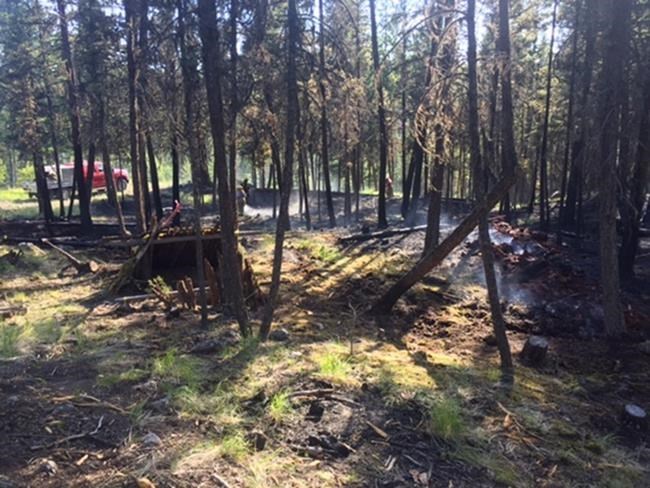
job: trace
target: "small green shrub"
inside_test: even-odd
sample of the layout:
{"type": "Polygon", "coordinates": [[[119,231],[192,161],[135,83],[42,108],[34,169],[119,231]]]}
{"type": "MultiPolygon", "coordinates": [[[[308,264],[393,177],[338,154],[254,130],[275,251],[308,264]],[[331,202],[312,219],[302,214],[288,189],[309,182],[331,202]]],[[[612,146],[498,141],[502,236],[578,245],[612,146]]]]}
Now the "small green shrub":
{"type": "Polygon", "coordinates": [[[277,422],[281,421],[291,412],[292,408],[290,400],[288,394],[285,392],[281,392],[274,395],[270,403],[269,408],[269,414],[272,419],[277,422]]]}
{"type": "Polygon", "coordinates": [[[434,402],[430,407],[428,413],[428,426],[431,434],[448,441],[456,440],[462,432],[463,428],[463,423],[461,413],[461,408],[458,402],[451,398],[444,398],[434,402]]]}

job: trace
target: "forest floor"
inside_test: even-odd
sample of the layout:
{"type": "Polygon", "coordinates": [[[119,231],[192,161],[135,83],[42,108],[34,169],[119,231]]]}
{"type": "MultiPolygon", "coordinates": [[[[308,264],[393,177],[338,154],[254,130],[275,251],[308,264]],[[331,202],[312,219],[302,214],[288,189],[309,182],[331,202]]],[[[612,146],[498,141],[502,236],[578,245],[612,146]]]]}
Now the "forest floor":
{"type": "MultiPolygon", "coordinates": [[[[646,282],[624,293],[630,336],[612,348],[601,337],[602,327],[592,255],[554,244],[533,232],[496,226],[503,231],[497,253],[511,348],[516,355],[531,332],[549,338],[550,354],[543,366],[533,369],[517,362],[514,386],[502,385],[477,248],[471,238],[399,302],[391,316],[378,318],[367,315],[368,306],[419,256],[422,232],[342,246],[338,239],[343,231],[308,233],[293,231],[286,245],[280,305],[276,312],[275,339],[265,343],[240,338],[235,324],[212,311],[209,330],[201,329],[197,314],[187,311],[172,317],[156,299],[119,303],[104,292],[125,255],[92,250],[92,258],[105,264],[103,273],[78,277],[58,274],[65,263],[52,251],[25,244],[16,264],[0,258],[0,306],[22,307],[0,323],[0,486],[86,487],[150,486],[165,487],[230,487],[585,486],[650,486],[649,432],[621,422],[623,406],[630,402],[650,410],[650,346],[650,291],[646,282]]],[[[271,235],[249,236],[244,243],[262,288],[268,287],[273,243],[271,235]]],[[[17,247],[1,246],[0,257],[17,247]]]]}

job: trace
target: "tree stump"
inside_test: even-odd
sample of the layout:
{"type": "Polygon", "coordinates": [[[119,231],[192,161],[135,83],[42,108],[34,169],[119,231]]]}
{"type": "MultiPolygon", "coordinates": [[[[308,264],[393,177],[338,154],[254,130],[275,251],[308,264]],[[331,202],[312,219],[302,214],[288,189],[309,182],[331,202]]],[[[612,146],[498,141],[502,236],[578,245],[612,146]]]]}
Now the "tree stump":
{"type": "Polygon", "coordinates": [[[622,418],[623,423],[631,427],[639,430],[643,430],[647,429],[648,425],[647,415],[644,409],[634,404],[626,404],[623,411],[622,418]]]}
{"type": "Polygon", "coordinates": [[[549,344],[547,340],[539,336],[530,336],[526,342],[521,352],[520,357],[522,363],[532,366],[537,366],[543,363],[547,355],[549,344]]]}

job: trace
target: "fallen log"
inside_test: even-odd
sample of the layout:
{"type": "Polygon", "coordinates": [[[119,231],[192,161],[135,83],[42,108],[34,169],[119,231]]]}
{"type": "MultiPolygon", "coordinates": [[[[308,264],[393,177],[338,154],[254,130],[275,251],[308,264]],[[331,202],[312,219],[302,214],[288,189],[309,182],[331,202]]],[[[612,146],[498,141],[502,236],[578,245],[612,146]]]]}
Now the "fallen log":
{"type": "Polygon", "coordinates": [[[339,238],[339,242],[342,243],[354,241],[363,241],[378,238],[390,237],[396,235],[414,233],[412,232],[424,231],[427,229],[427,225],[417,226],[386,230],[370,233],[355,234],[339,238]]]}
{"type": "Polygon", "coordinates": [[[396,283],[373,305],[371,312],[375,314],[388,314],[394,305],[400,297],[434,268],[442,262],[472,231],[478,224],[481,217],[485,215],[505,196],[516,180],[516,173],[504,175],[486,196],[484,200],[478,203],[472,211],[454,230],[443,242],[428,252],[415,264],[411,270],[396,283]]]}
{"type": "Polygon", "coordinates": [[[12,306],[0,307],[0,318],[4,319],[5,318],[9,318],[16,315],[21,315],[27,313],[27,308],[23,305],[16,306],[12,306]]]}
{"type": "MultiPolygon", "coordinates": [[[[82,261],[60,247],[54,244],[46,238],[42,238],[41,242],[47,245],[56,251],[67,259],[71,266],[75,268],[78,274],[96,273],[100,268],[99,264],[92,260],[85,262],[82,261]]],[[[63,272],[64,270],[60,271],[63,272]]]]}

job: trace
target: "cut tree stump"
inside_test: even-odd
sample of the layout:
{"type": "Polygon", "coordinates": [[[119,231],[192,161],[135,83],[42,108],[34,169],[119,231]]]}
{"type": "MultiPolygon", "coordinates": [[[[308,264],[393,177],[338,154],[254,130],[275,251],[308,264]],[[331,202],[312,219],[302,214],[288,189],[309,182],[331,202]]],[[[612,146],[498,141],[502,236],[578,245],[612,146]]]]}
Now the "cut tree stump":
{"type": "Polygon", "coordinates": [[[532,366],[537,366],[543,363],[547,355],[549,344],[547,340],[539,336],[530,336],[526,342],[521,352],[520,357],[522,363],[532,366]]]}
{"type": "Polygon", "coordinates": [[[627,425],[636,429],[643,430],[647,429],[648,425],[647,415],[644,409],[634,404],[626,404],[624,408],[622,417],[623,423],[627,425]]]}

